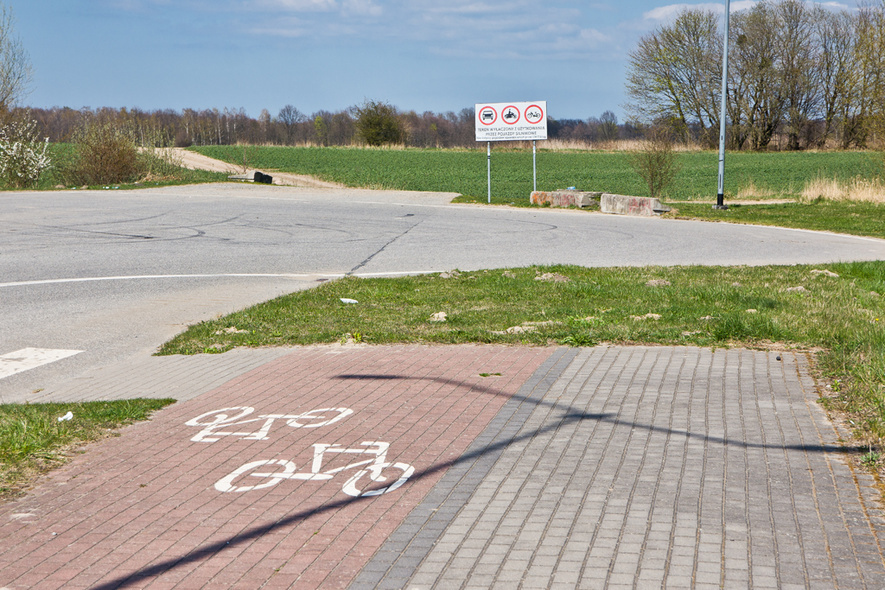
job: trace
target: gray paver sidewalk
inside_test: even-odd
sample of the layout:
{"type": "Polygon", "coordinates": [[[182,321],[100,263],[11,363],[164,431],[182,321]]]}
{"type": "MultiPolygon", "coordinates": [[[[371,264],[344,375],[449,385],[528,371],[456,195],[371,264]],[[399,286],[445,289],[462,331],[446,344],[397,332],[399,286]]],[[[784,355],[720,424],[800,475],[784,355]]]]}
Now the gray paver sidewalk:
{"type": "MultiPolygon", "coordinates": [[[[440,500],[433,495],[404,522],[350,588],[805,588],[885,588],[885,527],[870,476],[852,472],[842,458],[837,433],[821,411],[804,356],[756,351],[658,347],[584,349],[559,361],[559,377],[552,383],[528,383],[500,414],[526,410],[524,396],[533,400],[531,413],[507,445],[479,484],[471,474],[451,470],[437,487],[449,494],[440,500]]],[[[488,442],[479,440],[468,452],[478,452],[488,442]]]]}

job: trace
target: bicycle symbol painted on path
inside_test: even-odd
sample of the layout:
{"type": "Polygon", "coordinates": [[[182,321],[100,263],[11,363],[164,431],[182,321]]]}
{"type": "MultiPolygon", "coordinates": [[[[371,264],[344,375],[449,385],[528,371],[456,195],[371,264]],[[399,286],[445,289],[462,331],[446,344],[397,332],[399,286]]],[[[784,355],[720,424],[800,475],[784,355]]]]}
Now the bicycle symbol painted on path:
{"type": "MultiPolygon", "coordinates": [[[[363,441],[358,448],[347,448],[340,444],[314,443],[310,471],[298,471],[295,462],[282,459],[256,460],[243,465],[215,483],[214,488],[220,492],[247,492],[272,487],[286,480],[319,481],[329,480],[339,473],[349,470],[356,470],[342,485],[342,492],[355,497],[371,497],[391,492],[402,486],[414,473],[414,467],[406,463],[386,461],[390,443],[379,441],[363,441]],[[328,462],[327,454],[352,455],[371,455],[372,458],[360,460],[338,467],[323,469],[324,461],[328,462]],[[389,484],[379,488],[365,489],[391,480],[389,484]]],[[[244,440],[268,440],[274,421],[284,420],[290,428],[317,428],[335,423],[352,414],[353,410],[346,408],[322,408],[298,414],[264,414],[254,418],[242,419],[254,413],[254,408],[242,406],[209,411],[186,422],[188,426],[204,427],[191,441],[205,443],[218,442],[222,436],[240,437],[244,440]],[[257,430],[244,431],[230,427],[263,422],[257,430]]]]}
{"type": "Polygon", "coordinates": [[[336,474],[346,470],[365,466],[350,477],[342,486],[342,492],[355,497],[369,497],[391,492],[403,485],[414,472],[414,466],[399,462],[391,463],[386,461],[386,454],[390,444],[386,442],[375,441],[361,443],[365,448],[344,448],[340,445],[320,443],[313,445],[314,453],[310,471],[297,472],[295,463],[287,460],[259,460],[245,464],[217,482],[214,487],[220,492],[244,492],[272,487],[288,479],[313,481],[330,479],[336,474]],[[374,458],[348,464],[344,466],[322,471],[322,464],[326,453],[371,454],[374,458]],[[393,470],[400,474],[394,482],[381,488],[363,491],[362,487],[385,482],[395,476],[384,477],[381,472],[385,470],[393,470]],[[272,469],[277,465],[282,469],[272,469]],[[248,478],[258,478],[258,482],[248,478]]]}
{"type": "Polygon", "coordinates": [[[246,440],[267,440],[273,423],[277,420],[286,420],[287,425],[294,428],[316,428],[332,424],[352,414],[353,410],[346,408],[325,408],[313,410],[299,414],[267,414],[245,420],[240,419],[255,412],[253,407],[230,407],[204,413],[186,422],[187,426],[204,426],[205,428],[192,438],[192,442],[217,442],[221,436],[238,436],[246,440]],[[220,430],[225,428],[259,422],[263,420],[264,424],[257,430],[253,432],[234,432],[220,430]],[[212,421],[202,421],[209,417],[213,417],[212,421]],[[230,416],[228,412],[238,412],[230,416]]]}

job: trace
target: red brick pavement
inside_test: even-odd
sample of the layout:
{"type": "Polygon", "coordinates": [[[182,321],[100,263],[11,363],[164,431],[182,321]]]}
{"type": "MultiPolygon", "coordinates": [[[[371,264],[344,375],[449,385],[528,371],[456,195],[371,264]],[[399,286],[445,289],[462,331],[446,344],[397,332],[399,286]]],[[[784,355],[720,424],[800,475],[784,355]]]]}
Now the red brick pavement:
{"type": "MultiPolygon", "coordinates": [[[[0,507],[0,588],[238,588],[345,587],[390,534],[442,476],[448,463],[458,458],[501,407],[551,353],[552,349],[480,346],[436,347],[414,345],[352,348],[320,347],[299,349],[189,401],[173,405],[146,422],[125,429],[121,437],[101,441],[64,468],[50,475],[24,499],[0,507]],[[343,492],[343,486],[359,468],[345,470],[326,480],[277,479],[278,485],[247,491],[220,492],[215,483],[246,463],[261,460],[291,461],[299,473],[310,471],[317,442],[357,449],[368,441],[390,442],[386,462],[411,465],[416,472],[401,487],[383,495],[356,498],[343,492]],[[243,425],[233,425],[234,418],[246,410],[226,410],[227,422],[210,431],[185,423],[205,414],[200,423],[212,421],[218,409],[251,407],[243,425]],[[291,416],[328,408],[349,408],[353,413],[322,427],[318,417],[301,418],[291,427],[291,416]],[[260,418],[279,414],[290,418],[260,418]]],[[[375,456],[364,454],[325,453],[321,472],[375,456]]],[[[256,485],[270,480],[248,476],[232,485],[256,485]]],[[[393,482],[403,472],[389,467],[381,473],[394,476],[376,487],[393,482]]],[[[277,473],[281,465],[259,467],[258,472],[277,473]]],[[[321,414],[328,420],[340,413],[327,410],[321,414]]],[[[358,483],[373,483],[365,475],[358,483]]]]}

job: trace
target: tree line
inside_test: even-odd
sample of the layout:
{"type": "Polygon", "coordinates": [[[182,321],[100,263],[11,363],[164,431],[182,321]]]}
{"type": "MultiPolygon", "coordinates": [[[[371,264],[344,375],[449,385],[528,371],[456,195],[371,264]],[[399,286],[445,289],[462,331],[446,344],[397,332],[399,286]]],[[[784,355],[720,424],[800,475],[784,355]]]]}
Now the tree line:
{"type": "MultiPolygon", "coordinates": [[[[844,149],[868,147],[885,137],[885,0],[859,6],[856,10],[834,10],[796,0],[763,0],[751,8],[731,14],[726,112],[727,140],[731,149],[763,150],[778,147],[794,150],[835,145],[844,149]]],[[[629,97],[628,112],[637,121],[669,127],[679,138],[712,146],[719,138],[723,42],[722,24],[719,15],[701,8],[683,10],[672,24],[668,24],[641,38],[629,57],[626,91],[629,97]]]]}
{"type": "MultiPolygon", "coordinates": [[[[257,145],[302,145],[337,146],[394,144],[426,148],[467,148],[476,147],[474,113],[473,107],[444,113],[401,111],[390,105],[376,101],[367,101],[363,104],[335,112],[323,110],[307,115],[292,105],[286,105],[274,116],[264,108],[257,118],[249,116],[244,109],[220,109],[148,110],[122,108],[74,109],[66,107],[30,108],[28,116],[37,122],[40,133],[52,142],[69,142],[84,126],[96,122],[127,130],[139,145],[172,146],[252,144],[257,145]]],[[[587,143],[605,142],[640,137],[641,131],[628,123],[620,124],[614,112],[606,111],[602,116],[585,119],[548,119],[548,138],[587,143]]]]}

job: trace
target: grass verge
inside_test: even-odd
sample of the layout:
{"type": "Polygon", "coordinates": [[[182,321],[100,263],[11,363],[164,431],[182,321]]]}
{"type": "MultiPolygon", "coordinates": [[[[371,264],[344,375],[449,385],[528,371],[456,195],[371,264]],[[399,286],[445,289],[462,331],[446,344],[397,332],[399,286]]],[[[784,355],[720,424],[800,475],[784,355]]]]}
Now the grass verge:
{"type": "Polygon", "coordinates": [[[815,350],[820,374],[831,380],[834,394],[829,404],[849,413],[860,437],[873,445],[885,441],[885,261],[818,266],[590,268],[564,266],[454,273],[391,279],[348,278],[285,296],[224,317],[195,325],[163,346],[160,354],[188,354],[223,351],[239,346],[297,345],[349,341],[371,343],[481,343],[590,346],[599,343],[651,343],[716,347],[737,345],[815,350]]]}
{"type": "Polygon", "coordinates": [[[146,419],[155,411],[175,401],[171,399],[133,399],[121,401],[35,404],[0,404],[0,500],[7,500],[20,495],[37,476],[65,463],[80,445],[109,436],[117,435],[113,430],[122,426],[146,419]],[[58,419],[67,416],[69,411],[72,418],[64,420],[58,419]]]}
{"type": "Polygon", "coordinates": [[[885,238],[885,204],[867,202],[833,201],[821,199],[816,199],[809,202],[800,202],[773,204],[732,205],[726,210],[715,210],[708,204],[702,204],[682,202],[670,202],[669,205],[674,209],[667,217],[775,226],[833,232],[880,238],[885,238]]]}

